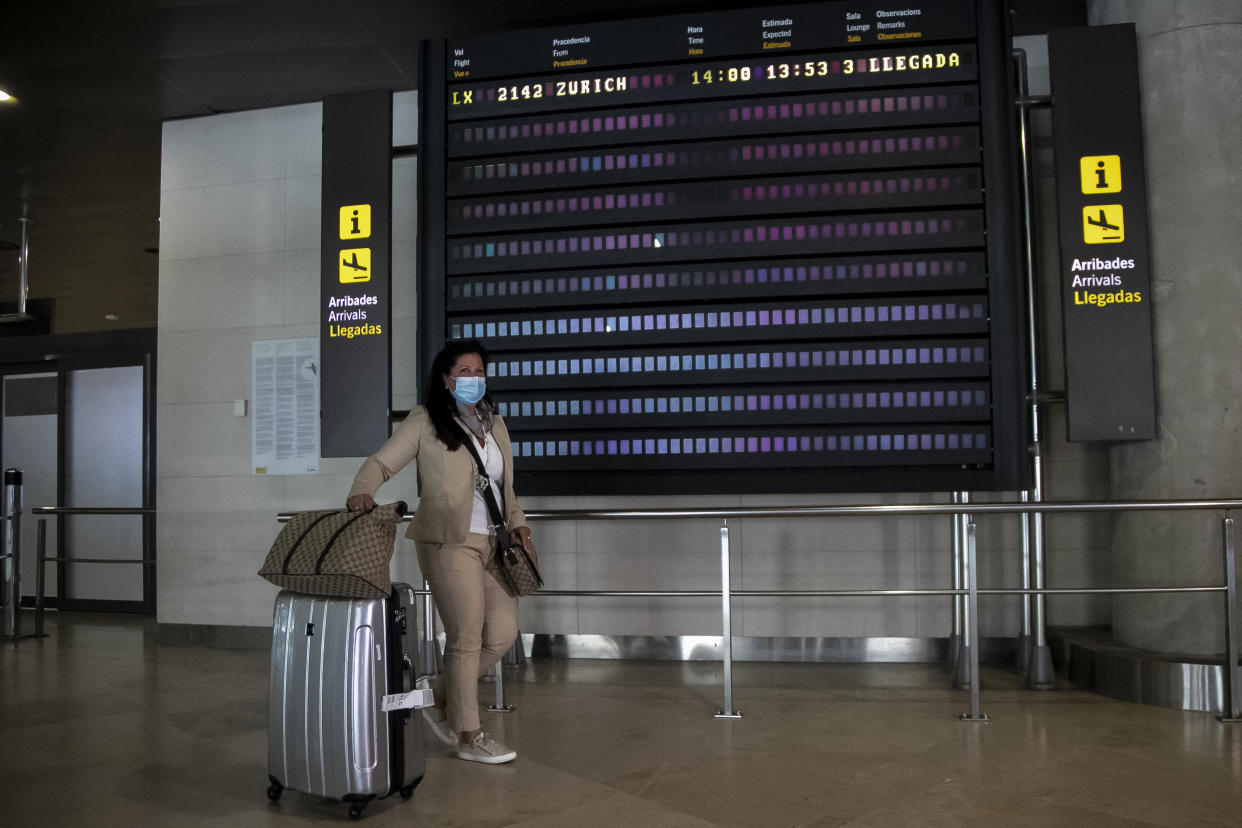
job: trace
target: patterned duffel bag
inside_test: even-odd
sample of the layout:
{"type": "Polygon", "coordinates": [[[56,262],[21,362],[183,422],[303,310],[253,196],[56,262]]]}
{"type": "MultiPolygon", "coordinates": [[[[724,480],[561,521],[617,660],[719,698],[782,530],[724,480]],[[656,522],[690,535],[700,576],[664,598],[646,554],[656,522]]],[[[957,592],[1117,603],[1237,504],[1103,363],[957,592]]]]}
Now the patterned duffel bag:
{"type": "Polygon", "coordinates": [[[387,597],[391,591],[390,561],[394,550],[396,525],[402,521],[407,505],[399,501],[377,507],[370,512],[322,511],[297,513],[284,527],[273,544],[258,574],[279,587],[306,594],[339,597],[387,597]]]}

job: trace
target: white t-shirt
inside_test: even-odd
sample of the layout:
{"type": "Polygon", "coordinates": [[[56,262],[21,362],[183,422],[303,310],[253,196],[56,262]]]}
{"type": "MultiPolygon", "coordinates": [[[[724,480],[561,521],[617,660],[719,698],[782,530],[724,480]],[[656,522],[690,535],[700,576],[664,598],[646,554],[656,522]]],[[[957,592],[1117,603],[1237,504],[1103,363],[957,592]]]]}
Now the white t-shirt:
{"type": "MultiPolygon", "coordinates": [[[[472,434],[468,432],[469,437],[483,462],[497,503],[503,518],[505,506],[500,486],[504,473],[504,460],[494,435],[489,435],[485,446],[472,434]]],[[[476,488],[469,531],[478,534],[494,534],[488,508],[482,494],[476,488]]]]}

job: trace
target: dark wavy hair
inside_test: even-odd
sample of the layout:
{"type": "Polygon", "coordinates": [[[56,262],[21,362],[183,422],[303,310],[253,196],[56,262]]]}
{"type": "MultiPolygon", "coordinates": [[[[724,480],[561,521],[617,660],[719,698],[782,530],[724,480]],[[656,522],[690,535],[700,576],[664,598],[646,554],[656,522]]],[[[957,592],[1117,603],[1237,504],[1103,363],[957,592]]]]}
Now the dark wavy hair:
{"type": "MultiPolygon", "coordinates": [[[[451,450],[455,450],[462,445],[464,438],[461,428],[456,424],[457,402],[441,378],[450,373],[452,368],[460,357],[470,354],[478,355],[482,361],[485,369],[489,363],[489,356],[483,345],[475,339],[463,340],[449,340],[433,360],[428,373],[424,393],[424,403],[438,438],[451,450]]],[[[492,411],[494,405],[489,395],[485,395],[478,405],[492,411]]]]}

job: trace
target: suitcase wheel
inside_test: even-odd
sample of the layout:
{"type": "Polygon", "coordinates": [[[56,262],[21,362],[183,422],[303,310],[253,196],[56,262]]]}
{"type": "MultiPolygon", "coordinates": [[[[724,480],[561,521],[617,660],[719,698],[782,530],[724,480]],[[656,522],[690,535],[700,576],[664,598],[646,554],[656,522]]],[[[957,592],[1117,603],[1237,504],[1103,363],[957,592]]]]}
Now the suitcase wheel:
{"type": "Polygon", "coordinates": [[[363,803],[352,803],[349,808],[348,813],[350,818],[354,820],[360,820],[361,818],[364,807],[365,807],[363,803]]]}
{"type": "Polygon", "coordinates": [[[273,782],[267,790],[268,799],[274,802],[279,800],[283,792],[283,787],[278,783],[273,782]]]}
{"type": "Polygon", "coordinates": [[[414,791],[423,780],[423,776],[420,776],[408,785],[400,789],[400,794],[403,799],[408,799],[413,796],[414,791]]]}

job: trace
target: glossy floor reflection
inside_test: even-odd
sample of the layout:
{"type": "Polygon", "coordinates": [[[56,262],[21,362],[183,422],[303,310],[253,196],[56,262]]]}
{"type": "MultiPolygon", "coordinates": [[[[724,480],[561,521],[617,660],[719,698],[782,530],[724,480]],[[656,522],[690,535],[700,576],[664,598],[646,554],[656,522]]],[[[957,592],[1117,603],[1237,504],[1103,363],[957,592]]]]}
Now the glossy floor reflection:
{"type": "MultiPolygon", "coordinates": [[[[1242,725],[1222,725],[1212,716],[1122,703],[1070,688],[1041,693],[1022,690],[1017,676],[1002,670],[985,670],[981,707],[989,723],[961,722],[969,696],[949,689],[944,671],[933,665],[735,664],[734,706],[745,714],[741,720],[718,720],[720,667],[711,663],[531,662],[506,671],[507,700],[518,707],[512,714],[484,713],[484,724],[520,751],[517,762],[499,768],[470,764],[436,752],[412,801],[391,798],[368,806],[362,824],[448,826],[1003,826],[1242,825],[1242,725]]],[[[267,653],[161,647],[150,620],[86,615],[52,616],[47,639],[0,644],[0,826],[234,826],[348,824],[344,806],[289,791],[275,806],[265,799],[267,653]]],[[[485,684],[480,697],[491,703],[495,689],[485,684]]]]}

